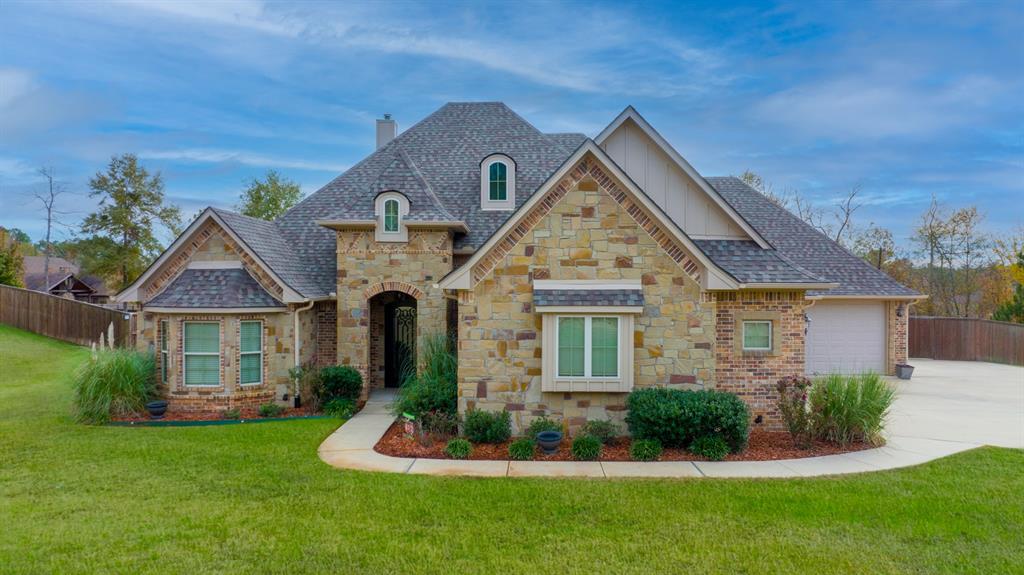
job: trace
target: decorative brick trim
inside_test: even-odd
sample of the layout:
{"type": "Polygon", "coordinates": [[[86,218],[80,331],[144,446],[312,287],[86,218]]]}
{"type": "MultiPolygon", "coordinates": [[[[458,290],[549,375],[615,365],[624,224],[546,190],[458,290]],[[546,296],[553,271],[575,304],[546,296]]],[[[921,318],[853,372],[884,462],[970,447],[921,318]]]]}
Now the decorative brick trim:
{"type": "Polygon", "coordinates": [[[619,204],[631,217],[687,274],[699,284],[701,280],[699,265],[659,222],[657,218],[650,214],[631,193],[621,186],[593,160],[584,158],[561,180],[546,193],[531,210],[520,216],[513,228],[499,240],[471,271],[473,285],[483,280],[542,219],[547,216],[558,202],[585,178],[593,178],[599,188],[619,204]]]}
{"type": "Polygon", "coordinates": [[[364,291],[364,298],[367,300],[381,293],[388,291],[396,291],[404,293],[418,300],[422,299],[425,294],[418,288],[409,283],[398,281],[386,281],[371,286],[364,291]]]}

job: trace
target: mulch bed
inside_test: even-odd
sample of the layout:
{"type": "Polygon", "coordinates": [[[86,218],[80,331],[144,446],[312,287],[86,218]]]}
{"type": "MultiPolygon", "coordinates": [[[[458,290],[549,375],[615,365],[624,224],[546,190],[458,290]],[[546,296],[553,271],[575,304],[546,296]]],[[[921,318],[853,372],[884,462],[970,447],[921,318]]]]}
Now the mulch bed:
{"type": "MultiPolygon", "coordinates": [[[[147,413],[135,414],[128,416],[112,417],[111,421],[122,422],[174,421],[225,421],[224,411],[175,411],[169,410],[161,420],[151,420],[147,413]]],[[[300,408],[287,408],[273,418],[301,417],[321,414],[306,407],[300,408]]],[[[239,410],[241,415],[240,419],[250,420],[255,419],[261,419],[257,408],[243,408],[239,410]]]]}
{"type": "MultiPolygon", "coordinates": [[[[876,447],[867,443],[857,443],[844,446],[817,440],[809,449],[796,448],[789,433],[754,430],[750,435],[748,448],[742,452],[728,455],[725,461],[762,461],[805,458],[859,451],[876,447]]],[[[445,441],[434,441],[426,446],[405,434],[403,425],[396,420],[375,447],[375,451],[389,456],[440,459],[451,459],[444,453],[445,441]]],[[[469,460],[508,460],[508,442],[500,444],[475,444],[469,460]]],[[[630,461],[628,438],[619,438],[603,448],[599,461],[630,461]]],[[[558,451],[551,455],[545,455],[537,448],[534,461],[571,461],[571,439],[564,439],[558,451]]],[[[706,459],[677,448],[665,448],[658,461],[706,461],[706,459]]]]}

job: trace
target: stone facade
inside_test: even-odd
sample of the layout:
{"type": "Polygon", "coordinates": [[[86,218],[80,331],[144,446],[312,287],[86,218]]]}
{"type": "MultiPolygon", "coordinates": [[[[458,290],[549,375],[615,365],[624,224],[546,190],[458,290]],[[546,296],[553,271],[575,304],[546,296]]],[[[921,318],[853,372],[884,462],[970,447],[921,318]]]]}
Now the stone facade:
{"type": "Polygon", "coordinates": [[[521,429],[537,416],[546,415],[564,421],[571,431],[589,419],[610,419],[622,422],[626,393],[546,393],[541,391],[542,348],[541,343],[542,316],[533,310],[532,283],[535,279],[570,280],[641,280],[645,301],[644,312],[635,318],[633,339],[634,353],[634,387],[665,386],[684,388],[714,387],[715,379],[715,303],[702,301],[699,277],[686,254],[664,249],[662,233],[652,233],[643,225],[652,221],[646,214],[629,211],[617,185],[594,165],[583,163],[553,193],[558,197],[542,201],[543,213],[532,214],[530,225],[516,226],[516,240],[501,243],[501,258],[483,258],[489,270],[476,276],[480,280],[471,291],[459,292],[459,411],[475,408],[512,411],[515,426],[521,429]]]}
{"type": "Polygon", "coordinates": [[[747,403],[755,420],[759,415],[764,424],[773,429],[781,429],[781,420],[776,404],[778,395],[775,386],[778,379],[788,375],[799,375],[804,373],[806,323],[803,310],[811,303],[804,299],[804,291],[761,292],[757,291],[710,293],[716,301],[716,352],[717,389],[737,394],[747,403]],[[773,345],[771,351],[746,351],[742,349],[741,332],[742,320],[771,320],[773,328],[773,345]]]}
{"type": "Polygon", "coordinates": [[[443,290],[434,287],[437,281],[452,270],[452,238],[449,230],[410,229],[408,242],[377,242],[373,230],[355,229],[337,231],[337,349],[338,363],[355,367],[362,375],[365,383],[364,392],[383,385],[380,371],[371,369],[371,341],[377,330],[371,329],[373,312],[382,302],[374,297],[391,292],[405,293],[416,300],[418,341],[420,346],[425,335],[445,332],[447,301],[443,290]]]}

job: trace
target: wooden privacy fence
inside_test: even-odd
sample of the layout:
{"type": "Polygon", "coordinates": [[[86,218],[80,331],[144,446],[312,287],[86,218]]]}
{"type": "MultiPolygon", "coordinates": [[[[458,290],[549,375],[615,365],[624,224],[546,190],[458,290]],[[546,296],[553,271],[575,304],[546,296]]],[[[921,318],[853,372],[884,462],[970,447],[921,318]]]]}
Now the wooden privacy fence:
{"type": "Polygon", "coordinates": [[[986,361],[1019,365],[1024,365],[1024,324],[1019,324],[971,318],[919,317],[911,316],[909,327],[909,356],[949,360],[986,361]]]}
{"type": "Polygon", "coordinates": [[[84,346],[98,341],[101,335],[107,333],[109,326],[113,323],[114,345],[130,346],[130,321],[126,312],[34,291],[0,285],[0,322],[32,332],[84,346]]]}

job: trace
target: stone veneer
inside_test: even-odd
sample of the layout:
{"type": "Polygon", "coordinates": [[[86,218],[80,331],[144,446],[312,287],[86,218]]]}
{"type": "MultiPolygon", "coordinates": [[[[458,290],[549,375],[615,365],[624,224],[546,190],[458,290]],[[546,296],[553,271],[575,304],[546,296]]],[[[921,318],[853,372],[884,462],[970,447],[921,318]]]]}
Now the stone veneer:
{"type": "Polygon", "coordinates": [[[712,351],[715,335],[714,302],[703,302],[698,281],[700,275],[689,256],[673,245],[666,250],[664,232],[651,225],[654,220],[639,211],[622,189],[593,163],[583,162],[547,197],[513,231],[513,239],[502,239],[498,255],[488,254],[473,272],[479,282],[473,289],[459,292],[459,409],[510,410],[515,426],[521,430],[535,417],[545,415],[563,420],[571,431],[589,419],[611,419],[622,422],[626,393],[546,393],[541,391],[541,315],[533,311],[532,282],[536,279],[571,280],[641,280],[645,301],[644,312],[634,319],[634,388],[661,386],[684,388],[714,387],[716,362],[712,351]]]}
{"type": "Polygon", "coordinates": [[[422,345],[423,337],[431,333],[443,333],[446,326],[446,297],[443,291],[433,286],[452,269],[452,238],[449,230],[410,229],[408,242],[376,242],[373,230],[359,229],[337,230],[337,347],[338,363],[355,367],[362,374],[364,381],[364,395],[373,387],[383,385],[380,373],[371,373],[371,306],[374,296],[391,291],[405,293],[416,299],[417,313],[418,348],[422,345]]]}

